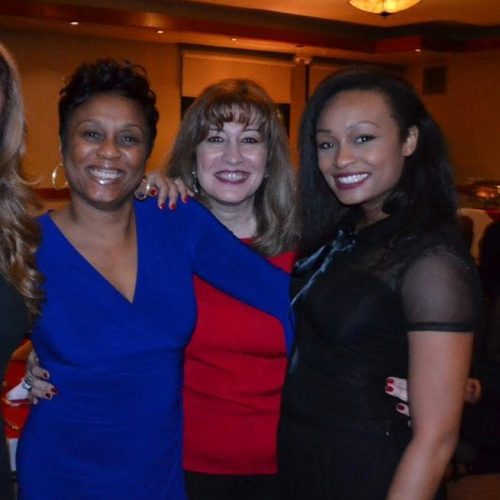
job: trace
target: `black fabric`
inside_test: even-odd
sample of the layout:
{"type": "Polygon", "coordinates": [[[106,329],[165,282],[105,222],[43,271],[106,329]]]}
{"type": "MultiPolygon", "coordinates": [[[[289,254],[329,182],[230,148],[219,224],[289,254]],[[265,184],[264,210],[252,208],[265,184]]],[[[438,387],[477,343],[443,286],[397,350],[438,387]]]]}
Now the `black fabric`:
{"type": "Polygon", "coordinates": [[[476,270],[454,227],[441,226],[426,234],[416,235],[406,232],[404,237],[397,218],[388,217],[354,234],[349,226],[356,221],[348,221],[339,233],[342,244],[338,240],[312,258],[298,263],[292,279],[292,291],[297,329],[296,345],[289,367],[284,386],[279,444],[280,474],[285,474],[285,483],[309,482],[306,477],[314,477],[314,483],[332,484],[331,489],[318,488],[318,496],[308,494],[307,499],[372,499],[384,497],[396,464],[406,445],[404,439],[385,438],[381,447],[376,432],[364,432],[359,438],[358,429],[401,428],[406,426],[406,418],[394,411],[394,399],[384,393],[385,379],[389,376],[408,377],[408,332],[424,330],[432,331],[469,332],[473,330],[480,294],[476,270]],[[301,433],[305,436],[317,435],[327,465],[320,474],[316,452],[311,448],[312,455],[294,466],[290,462],[292,456],[299,456],[307,439],[298,439],[301,433]],[[379,479],[363,486],[364,493],[352,494],[362,486],[352,483],[363,477],[379,479]],[[356,452],[345,455],[350,442],[368,456],[356,458],[356,452]],[[336,489],[330,477],[343,477],[345,484],[336,489]],[[346,467],[352,471],[346,475],[346,467]]]}
{"type": "Polygon", "coordinates": [[[278,476],[274,474],[264,475],[224,475],[208,474],[185,471],[185,477],[188,500],[284,500],[281,495],[280,485],[278,481],[278,476]]]}
{"type": "MultiPolygon", "coordinates": [[[[406,424],[387,421],[349,423],[345,422],[335,422],[329,430],[319,430],[312,427],[305,427],[285,417],[280,425],[279,434],[279,441],[284,444],[279,448],[280,476],[282,483],[283,498],[287,500],[314,500],[318,499],[331,500],[343,499],[356,500],[385,500],[394,471],[411,436],[411,432],[406,424]]],[[[435,500],[445,499],[444,486],[435,495],[435,500]]]]}
{"type": "MultiPolygon", "coordinates": [[[[0,379],[3,381],[7,364],[13,351],[20,343],[27,330],[28,322],[27,311],[23,300],[19,293],[0,276],[0,379]]],[[[10,467],[7,450],[3,422],[0,422],[0,491],[2,500],[14,500],[13,484],[11,480],[10,467]]]]}

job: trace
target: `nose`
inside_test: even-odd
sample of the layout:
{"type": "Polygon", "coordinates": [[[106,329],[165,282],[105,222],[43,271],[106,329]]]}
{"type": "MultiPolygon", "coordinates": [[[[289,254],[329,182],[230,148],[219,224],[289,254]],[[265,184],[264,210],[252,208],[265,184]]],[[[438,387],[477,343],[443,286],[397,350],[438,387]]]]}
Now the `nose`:
{"type": "Polygon", "coordinates": [[[233,165],[241,163],[243,159],[243,156],[241,151],[239,142],[235,140],[228,140],[224,152],[224,160],[233,165]]]}
{"type": "Polygon", "coordinates": [[[120,157],[121,153],[120,149],[117,145],[113,138],[105,138],[100,144],[97,153],[100,158],[107,159],[115,159],[120,157]]]}
{"type": "Polygon", "coordinates": [[[350,165],[355,159],[353,150],[351,145],[347,144],[342,144],[338,146],[338,150],[337,154],[336,163],[337,168],[341,169],[346,167],[350,165]]]}

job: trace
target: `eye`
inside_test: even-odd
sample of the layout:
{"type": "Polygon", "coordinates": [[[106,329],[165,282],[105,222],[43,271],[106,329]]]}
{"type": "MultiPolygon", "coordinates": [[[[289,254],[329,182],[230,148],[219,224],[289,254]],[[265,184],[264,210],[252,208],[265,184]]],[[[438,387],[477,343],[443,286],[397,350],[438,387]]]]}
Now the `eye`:
{"type": "Polygon", "coordinates": [[[90,129],[82,131],[82,135],[83,137],[90,140],[98,140],[101,136],[101,135],[100,131],[90,129]]]}
{"type": "Polygon", "coordinates": [[[323,150],[327,150],[331,149],[335,147],[335,145],[333,142],[327,141],[320,141],[322,142],[317,142],[317,148],[323,150]]]}
{"type": "Polygon", "coordinates": [[[219,143],[223,142],[223,138],[221,136],[217,135],[211,135],[206,138],[206,141],[210,143],[219,143]]]}
{"type": "Polygon", "coordinates": [[[242,142],[246,144],[257,144],[261,142],[262,141],[258,138],[254,137],[246,137],[242,139],[242,142]]]}
{"type": "Polygon", "coordinates": [[[141,141],[136,136],[132,135],[125,135],[119,137],[119,143],[125,146],[128,146],[137,144],[141,141]]]}
{"type": "Polygon", "coordinates": [[[354,142],[357,144],[360,144],[368,142],[374,139],[375,137],[372,135],[361,135],[356,137],[354,142]]]}

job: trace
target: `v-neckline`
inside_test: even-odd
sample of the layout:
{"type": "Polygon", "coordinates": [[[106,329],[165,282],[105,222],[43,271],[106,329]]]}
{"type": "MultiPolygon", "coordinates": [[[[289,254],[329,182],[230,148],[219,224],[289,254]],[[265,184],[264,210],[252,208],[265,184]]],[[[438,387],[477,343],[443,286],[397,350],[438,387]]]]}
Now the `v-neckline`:
{"type": "Polygon", "coordinates": [[[53,219],[50,211],[45,214],[50,225],[71,250],[73,254],[89,268],[95,276],[124,301],[128,304],[132,306],[136,303],[137,299],[140,280],[140,272],[142,267],[141,262],[142,253],[141,248],[142,235],[141,234],[140,225],[135,207],[134,208],[134,213],[136,236],[136,250],[137,254],[136,265],[136,272],[134,289],[131,301],[103,275],[72,243],[53,219]]]}

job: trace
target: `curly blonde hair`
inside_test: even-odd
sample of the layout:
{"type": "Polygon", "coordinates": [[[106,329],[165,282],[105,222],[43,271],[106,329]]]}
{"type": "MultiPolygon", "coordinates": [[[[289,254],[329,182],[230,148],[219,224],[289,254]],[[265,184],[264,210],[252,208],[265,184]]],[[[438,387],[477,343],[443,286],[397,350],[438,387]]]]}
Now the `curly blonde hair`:
{"type": "MultiPolygon", "coordinates": [[[[295,212],[295,189],[294,174],[291,163],[288,139],[276,106],[265,90],[255,82],[248,79],[237,78],[223,80],[208,87],[200,94],[186,112],[166,166],[171,177],[180,177],[190,189],[194,191],[193,167],[196,163],[196,148],[207,136],[211,125],[221,129],[224,123],[234,121],[244,124],[257,123],[259,131],[267,142],[268,152],[266,169],[267,177],[256,192],[254,207],[257,224],[257,229],[252,245],[256,250],[266,256],[272,256],[295,249],[298,239],[298,233],[295,212]]],[[[210,209],[210,199],[200,189],[196,197],[210,209]]]]}
{"type": "Polygon", "coordinates": [[[41,238],[38,226],[32,215],[36,204],[34,200],[33,193],[24,177],[21,164],[21,159],[24,152],[24,139],[25,131],[24,110],[17,68],[11,57],[4,47],[0,44],[0,94],[3,98],[3,103],[0,107],[0,274],[21,293],[32,319],[39,313],[41,298],[40,284],[42,280],[35,263],[35,253],[41,238]]]}

